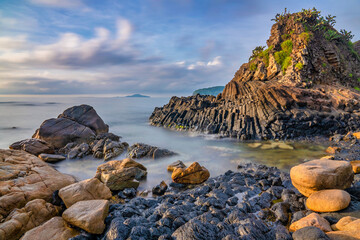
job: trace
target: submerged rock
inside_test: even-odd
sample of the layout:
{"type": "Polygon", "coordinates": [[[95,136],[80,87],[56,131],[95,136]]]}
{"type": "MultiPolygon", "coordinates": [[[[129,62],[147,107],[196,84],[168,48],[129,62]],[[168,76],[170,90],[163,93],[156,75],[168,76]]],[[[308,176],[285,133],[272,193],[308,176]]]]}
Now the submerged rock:
{"type": "Polygon", "coordinates": [[[351,186],[354,176],[350,162],[343,161],[327,160],[323,159],[321,160],[313,160],[296,166],[290,169],[290,176],[293,184],[303,195],[308,196],[312,193],[320,190],[327,189],[345,189],[351,186]]]}
{"type": "Polygon", "coordinates": [[[175,183],[188,184],[198,184],[202,183],[207,180],[210,176],[210,174],[208,170],[204,167],[200,166],[200,164],[196,162],[194,162],[187,168],[186,169],[178,168],[175,169],[172,174],[172,179],[175,183]]]}
{"type": "Polygon", "coordinates": [[[14,143],[9,146],[10,149],[19,150],[23,150],[27,152],[36,156],[43,153],[54,153],[54,150],[52,146],[51,146],[46,142],[39,139],[31,138],[32,139],[27,139],[19,141],[14,143]]]}
{"type": "Polygon", "coordinates": [[[311,210],[317,212],[333,212],[342,210],[349,206],[351,199],[350,194],[345,191],[336,189],[333,189],[329,190],[323,190],[316,192],[312,193],[309,197],[306,202],[306,206],[311,210]]]}
{"type": "Polygon", "coordinates": [[[143,158],[149,158],[156,159],[176,155],[176,153],[169,150],[160,148],[153,146],[141,143],[134,143],[128,150],[128,154],[130,158],[138,159],[143,158]]]}
{"type": "Polygon", "coordinates": [[[46,162],[54,163],[55,162],[61,161],[66,159],[67,158],[61,155],[51,154],[49,154],[43,153],[38,156],[41,160],[42,160],[46,162]]]}
{"type": "Polygon", "coordinates": [[[147,175],[146,168],[142,165],[130,159],[125,159],[120,161],[116,160],[110,161],[99,166],[98,165],[97,171],[95,177],[105,184],[106,186],[112,190],[122,190],[126,188],[137,188],[139,185],[138,179],[139,181],[147,175]]]}
{"type": "Polygon", "coordinates": [[[100,234],[104,231],[105,227],[104,221],[108,213],[109,208],[109,204],[108,200],[87,200],[85,201],[81,201],[76,203],[69,208],[65,210],[62,216],[64,220],[75,226],[76,226],[90,233],[96,234],[100,234]]]}

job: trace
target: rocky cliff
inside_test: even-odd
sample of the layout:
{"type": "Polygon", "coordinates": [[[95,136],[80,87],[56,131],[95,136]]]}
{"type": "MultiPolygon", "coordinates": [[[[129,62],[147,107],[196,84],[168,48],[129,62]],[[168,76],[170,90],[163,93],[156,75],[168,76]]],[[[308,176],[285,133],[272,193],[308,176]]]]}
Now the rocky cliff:
{"type": "Polygon", "coordinates": [[[221,94],[216,97],[207,96],[173,97],[168,104],[160,108],[156,108],[150,117],[151,125],[181,129],[194,130],[209,133],[216,133],[230,137],[236,137],[244,140],[253,139],[283,139],[321,135],[327,135],[360,129],[359,101],[360,97],[360,64],[359,41],[353,44],[351,32],[343,30],[337,31],[334,27],[335,21],[333,16],[322,17],[317,9],[311,9],[292,14],[287,12],[276,15],[274,24],[271,29],[271,34],[267,42],[267,48],[259,46],[254,49],[248,63],[243,64],[221,94]]]}

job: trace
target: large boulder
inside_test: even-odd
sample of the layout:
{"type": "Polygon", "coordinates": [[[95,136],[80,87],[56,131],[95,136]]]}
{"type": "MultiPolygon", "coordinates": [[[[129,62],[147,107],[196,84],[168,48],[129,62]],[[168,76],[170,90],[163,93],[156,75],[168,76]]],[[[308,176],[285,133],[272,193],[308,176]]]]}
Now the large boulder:
{"type": "Polygon", "coordinates": [[[138,163],[133,160],[129,159],[125,159],[120,161],[116,160],[110,161],[99,166],[98,166],[95,178],[97,178],[102,182],[109,188],[112,190],[122,190],[126,188],[136,188],[140,185],[138,181],[147,175],[147,170],[142,164],[138,163]]]}
{"type": "Polygon", "coordinates": [[[29,139],[27,139],[19,141],[14,143],[9,146],[10,149],[19,150],[23,150],[29,153],[37,156],[38,155],[42,153],[54,153],[54,149],[46,142],[39,139],[33,138],[29,139]]]}
{"type": "Polygon", "coordinates": [[[358,230],[354,231],[334,231],[326,233],[328,237],[332,240],[359,240],[360,238],[360,231],[358,230]]]}
{"type": "Polygon", "coordinates": [[[0,150],[0,221],[8,215],[13,209],[24,207],[27,202],[36,199],[43,199],[47,201],[51,200],[53,192],[62,188],[75,182],[75,178],[71,176],[59,172],[37,157],[23,151],[15,150],[0,150]]]}
{"type": "Polygon", "coordinates": [[[52,118],[47,120],[46,120],[41,124],[40,128],[36,130],[36,131],[32,137],[44,140],[50,144],[55,148],[59,148],[64,147],[67,143],[72,142],[78,142],[87,141],[90,139],[95,137],[95,133],[88,127],[66,118],[52,118]]]}
{"type": "Polygon", "coordinates": [[[204,167],[200,166],[200,164],[196,162],[193,162],[189,167],[185,169],[181,168],[175,168],[172,174],[172,179],[175,183],[188,184],[199,184],[206,181],[210,176],[210,174],[208,170],[204,167]]]}
{"type": "Polygon", "coordinates": [[[56,118],[52,118],[44,121],[41,125],[39,129],[37,129],[32,138],[35,138],[44,140],[56,148],[60,148],[64,147],[67,143],[72,142],[83,142],[91,140],[89,139],[94,139],[97,134],[102,134],[108,132],[108,127],[98,115],[95,110],[91,106],[87,105],[82,105],[78,106],[75,106],[67,109],[61,114],[56,118]]]}
{"type": "Polygon", "coordinates": [[[69,208],[65,210],[62,216],[64,219],[66,221],[72,225],[76,226],[90,233],[95,234],[100,234],[104,231],[105,227],[104,221],[108,213],[109,208],[109,204],[108,200],[89,200],[85,201],[81,201],[76,203],[69,208]]]}
{"type": "Polygon", "coordinates": [[[306,206],[311,210],[317,212],[333,212],[342,210],[349,206],[351,199],[350,194],[345,191],[337,189],[333,189],[329,190],[323,190],[316,192],[312,193],[309,197],[306,202],[306,206]]]}
{"type": "Polygon", "coordinates": [[[74,106],[65,110],[63,113],[58,116],[58,118],[65,118],[70,119],[80,124],[88,127],[93,130],[96,134],[96,135],[104,133],[107,133],[109,128],[107,124],[104,123],[104,122],[97,113],[94,108],[88,105],[82,105],[78,106],[74,106]]]}
{"type": "Polygon", "coordinates": [[[312,193],[320,190],[329,189],[345,189],[351,186],[354,176],[352,168],[350,163],[345,161],[341,161],[329,160],[322,159],[320,160],[313,160],[296,166],[290,169],[290,176],[293,184],[303,195],[308,196],[312,193]]]}
{"type": "Polygon", "coordinates": [[[319,215],[320,214],[314,213],[312,213],[307,216],[299,220],[292,223],[289,228],[289,231],[294,232],[302,228],[311,226],[316,227],[326,232],[332,231],[332,230],[328,221],[324,218],[319,215]]]}
{"type": "Polygon", "coordinates": [[[335,224],[331,225],[331,228],[335,231],[360,231],[360,219],[358,218],[353,217],[349,216],[347,216],[342,218],[335,224]]]}
{"type": "Polygon", "coordinates": [[[145,158],[149,158],[156,159],[176,155],[176,153],[169,150],[160,148],[142,143],[136,143],[129,147],[128,152],[129,157],[135,159],[145,158]]]}
{"type": "Polygon", "coordinates": [[[110,199],[112,196],[110,189],[96,178],[84,180],[83,181],[69,185],[59,190],[59,195],[65,204],[67,208],[68,208],[77,202],[85,200],[106,199],[110,199]]]}
{"type": "Polygon", "coordinates": [[[67,240],[80,234],[80,232],[79,231],[72,228],[64,221],[62,217],[53,217],[48,221],[41,225],[35,228],[34,228],[27,232],[25,234],[21,239],[22,240],[67,240]]]}
{"type": "Polygon", "coordinates": [[[40,199],[36,199],[29,202],[21,209],[17,209],[10,214],[5,220],[6,221],[0,224],[0,239],[9,240],[18,239],[27,231],[42,224],[59,213],[59,209],[55,206],[40,199]]]}

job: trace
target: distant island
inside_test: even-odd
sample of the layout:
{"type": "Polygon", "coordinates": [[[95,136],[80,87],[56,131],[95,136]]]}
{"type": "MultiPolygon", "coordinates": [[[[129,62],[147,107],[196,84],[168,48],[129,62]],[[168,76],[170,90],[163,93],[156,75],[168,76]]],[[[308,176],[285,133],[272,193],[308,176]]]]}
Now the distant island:
{"type": "Polygon", "coordinates": [[[213,86],[215,87],[204,88],[196,90],[193,93],[193,95],[199,94],[202,95],[211,95],[216,96],[223,91],[224,87],[225,86],[213,86]]]}
{"type": "Polygon", "coordinates": [[[133,98],[137,97],[140,98],[150,98],[150,96],[139,94],[132,94],[134,95],[129,95],[124,97],[133,98]]]}

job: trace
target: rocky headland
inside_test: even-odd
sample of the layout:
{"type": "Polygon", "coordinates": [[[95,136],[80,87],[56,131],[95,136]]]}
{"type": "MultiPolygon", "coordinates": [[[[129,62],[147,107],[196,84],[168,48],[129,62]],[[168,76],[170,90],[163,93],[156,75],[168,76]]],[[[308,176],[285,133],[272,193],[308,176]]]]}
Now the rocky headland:
{"type": "Polygon", "coordinates": [[[243,64],[221,94],[216,97],[208,96],[172,97],[168,104],[155,108],[150,118],[150,123],[155,126],[161,126],[181,130],[191,130],[248,140],[253,139],[290,139],[317,136],[330,136],[335,133],[344,134],[350,131],[358,131],[360,127],[359,105],[360,95],[360,62],[359,41],[353,44],[350,39],[354,36],[345,30],[337,31],[334,27],[335,21],[333,16],[322,17],[319,11],[313,9],[291,14],[286,12],[275,17],[275,23],[271,29],[271,34],[267,42],[267,47],[258,46],[254,49],[248,63],[243,64]]]}

